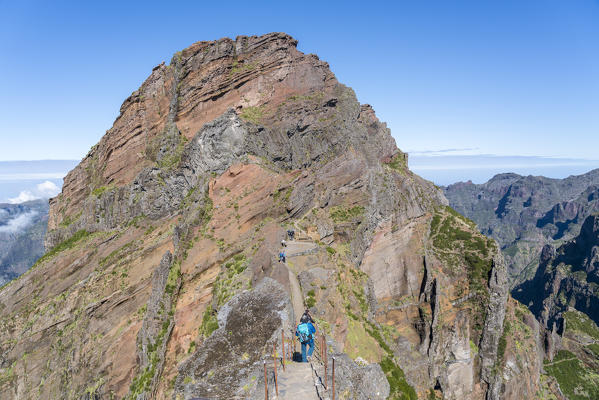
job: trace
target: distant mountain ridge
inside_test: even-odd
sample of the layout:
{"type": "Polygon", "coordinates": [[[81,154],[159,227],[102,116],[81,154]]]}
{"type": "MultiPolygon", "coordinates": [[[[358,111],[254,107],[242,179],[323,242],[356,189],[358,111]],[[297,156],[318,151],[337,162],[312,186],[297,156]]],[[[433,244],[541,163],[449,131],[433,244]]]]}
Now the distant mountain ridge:
{"type": "Polygon", "coordinates": [[[585,219],[579,233],[574,239],[563,244],[557,248],[549,244],[543,247],[540,257],[540,263],[534,278],[519,285],[512,291],[514,298],[528,306],[542,326],[552,333],[545,335],[547,355],[550,362],[545,364],[547,373],[557,379],[563,393],[570,399],[586,398],[593,399],[599,398],[599,376],[595,373],[599,368],[599,286],[599,214],[593,214],[585,219]]]}
{"type": "Polygon", "coordinates": [[[483,184],[464,182],[453,184],[445,188],[445,194],[454,209],[476,222],[482,232],[495,238],[501,246],[508,265],[510,276],[514,285],[520,283],[534,275],[541,250],[546,243],[559,244],[575,237],[580,232],[580,228],[586,217],[599,210],[599,168],[582,175],[571,176],[564,179],[554,179],[538,176],[523,176],[512,173],[500,174],[483,184]]]}

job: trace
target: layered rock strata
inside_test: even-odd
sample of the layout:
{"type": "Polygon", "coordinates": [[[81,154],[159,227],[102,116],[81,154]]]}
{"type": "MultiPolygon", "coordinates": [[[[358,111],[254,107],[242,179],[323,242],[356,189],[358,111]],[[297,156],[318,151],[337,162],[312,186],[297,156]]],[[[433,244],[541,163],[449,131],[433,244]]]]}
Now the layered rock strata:
{"type": "MultiPolygon", "coordinates": [[[[311,308],[320,329],[344,363],[339,394],[352,393],[356,381],[387,378],[390,398],[418,398],[438,396],[449,399],[499,398],[500,393],[519,393],[515,388],[534,379],[534,374],[514,375],[507,381],[496,370],[507,300],[506,268],[493,241],[479,234],[476,225],[449,208],[441,190],[408,170],[407,156],[397,148],[386,125],[378,121],[371,106],[359,104],[353,91],[338,82],[326,63],[296,50],[296,41],[283,33],[197,43],[175,55],[169,66],[161,64],[124,104],[114,125],[65,180],[63,192],[51,201],[46,259],[0,292],[0,332],[5,339],[0,350],[0,393],[1,397],[180,399],[199,397],[249,398],[263,396],[258,373],[263,361],[269,359],[281,332],[289,332],[304,305],[311,308]],[[275,258],[287,229],[295,229],[298,237],[288,247],[288,262],[282,263],[275,258]],[[248,328],[259,323],[260,334],[247,334],[248,328]],[[354,363],[359,357],[368,367],[354,363]]],[[[368,384],[355,396],[372,397],[368,384]]]]}

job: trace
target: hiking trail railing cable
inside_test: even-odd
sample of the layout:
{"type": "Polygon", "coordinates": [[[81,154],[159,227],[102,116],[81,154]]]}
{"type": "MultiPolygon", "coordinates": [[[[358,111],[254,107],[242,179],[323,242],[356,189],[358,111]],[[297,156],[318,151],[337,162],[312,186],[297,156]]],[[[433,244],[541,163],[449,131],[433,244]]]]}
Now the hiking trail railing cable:
{"type": "MultiPolygon", "coordinates": [[[[325,391],[329,391],[328,380],[328,350],[327,345],[326,336],[323,330],[319,328],[320,334],[318,339],[315,339],[315,350],[316,358],[323,364],[324,370],[324,383],[320,377],[320,379],[325,391]]],[[[332,384],[331,391],[332,400],[335,400],[335,357],[332,357],[331,363],[332,361],[331,380],[332,384]]]]}
{"type": "MultiPolygon", "coordinates": [[[[321,333],[315,336],[314,343],[314,352],[315,358],[323,364],[324,370],[324,383],[320,377],[324,391],[328,391],[328,351],[326,337],[325,333],[321,333]]],[[[293,360],[296,352],[296,342],[293,338],[292,334],[288,339],[283,329],[281,332],[281,362],[284,372],[286,362],[293,360]]],[[[278,387],[277,357],[277,340],[273,345],[273,374],[275,387],[275,391],[277,398],[279,394],[278,387]]],[[[331,384],[332,382],[331,392],[332,400],[335,400],[335,357],[332,358],[331,384]]],[[[268,400],[268,382],[267,361],[263,360],[264,378],[264,386],[265,400],[268,400]]]]}
{"type": "Polygon", "coordinates": [[[284,331],[282,328],[281,332],[281,336],[282,354],[282,360],[283,372],[285,372],[285,363],[286,359],[285,346],[285,338],[284,331]]]}
{"type": "Polygon", "coordinates": [[[273,361],[274,375],[275,387],[277,398],[279,394],[278,388],[277,371],[277,358],[276,347],[276,343],[273,343],[273,361]]]}
{"type": "MultiPolygon", "coordinates": [[[[281,330],[281,364],[285,373],[285,365],[289,358],[292,361],[295,350],[295,346],[294,342],[292,338],[286,338],[284,331],[285,330],[281,330]]],[[[272,355],[273,361],[273,369],[275,389],[276,396],[278,397],[279,393],[278,387],[277,358],[278,360],[277,347],[276,341],[273,345],[273,351],[272,355]]],[[[266,360],[263,361],[264,373],[264,386],[265,400],[268,400],[268,376],[267,369],[266,360]]]]}
{"type": "Polygon", "coordinates": [[[264,376],[265,394],[265,400],[268,400],[268,388],[267,373],[266,360],[263,361],[264,369],[264,376]]]}
{"type": "Polygon", "coordinates": [[[335,357],[332,357],[332,400],[335,400],[335,357]]]}

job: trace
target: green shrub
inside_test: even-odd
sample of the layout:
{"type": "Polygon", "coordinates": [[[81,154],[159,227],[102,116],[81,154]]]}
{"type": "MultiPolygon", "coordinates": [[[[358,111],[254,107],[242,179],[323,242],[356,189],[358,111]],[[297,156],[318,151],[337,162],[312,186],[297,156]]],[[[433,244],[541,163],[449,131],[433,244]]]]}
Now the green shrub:
{"type": "Polygon", "coordinates": [[[502,364],[504,359],[506,347],[507,345],[507,338],[510,333],[511,329],[511,325],[509,321],[506,320],[504,323],[504,328],[502,336],[500,338],[498,343],[497,360],[498,365],[502,364]]]}
{"type": "Polygon", "coordinates": [[[436,233],[438,228],[441,221],[441,217],[439,214],[435,214],[432,219],[431,222],[431,231],[432,233],[436,233]]]}
{"type": "Polygon", "coordinates": [[[208,307],[203,314],[202,319],[202,324],[200,325],[199,332],[202,336],[206,338],[210,336],[219,327],[217,318],[212,306],[208,306],[208,307]]]}
{"type": "Polygon", "coordinates": [[[409,385],[401,368],[397,366],[391,357],[387,356],[380,363],[382,369],[386,376],[390,386],[390,393],[388,399],[411,400],[417,400],[418,398],[416,392],[413,387],[409,385]]]}
{"type": "Polygon", "coordinates": [[[407,167],[405,157],[402,153],[398,153],[392,157],[391,160],[385,163],[388,167],[394,170],[398,171],[402,171],[406,169],[407,167]]]}
{"type": "Polygon", "coordinates": [[[113,184],[112,184],[105,186],[101,186],[96,188],[92,190],[92,195],[96,196],[94,197],[99,197],[105,192],[114,190],[117,187],[113,184]]]}
{"type": "Polygon", "coordinates": [[[257,107],[249,106],[251,107],[247,107],[243,108],[242,113],[241,111],[240,117],[245,120],[251,122],[255,124],[259,124],[262,120],[264,116],[264,113],[262,107],[257,107]]]}
{"type": "Polygon", "coordinates": [[[599,357],[599,343],[595,343],[587,345],[587,348],[593,352],[598,359],[599,357]]]}
{"type": "Polygon", "coordinates": [[[332,207],[330,211],[330,216],[333,221],[337,223],[342,222],[347,222],[352,220],[363,215],[365,211],[364,206],[355,206],[348,209],[338,206],[336,207],[332,207]]]}
{"type": "Polygon", "coordinates": [[[74,235],[62,242],[58,244],[51,249],[47,252],[39,259],[37,261],[32,268],[38,265],[51,258],[57,254],[61,252],[72,248],[80,241],[90,236],[90,233],[85,230],[78,230],[74,235]]]}
{"type": "Polygon", "coordinates": [[[162,157],[157,163],[157,165],[160,169],[168,171],[172,170],[178,167],[180,164],[183,152],[184,152],[185,146],[188,140],[185,136],[179,134],[175,137],[177,142],[176,146],[170,148],[169,152],[162,157]]]}

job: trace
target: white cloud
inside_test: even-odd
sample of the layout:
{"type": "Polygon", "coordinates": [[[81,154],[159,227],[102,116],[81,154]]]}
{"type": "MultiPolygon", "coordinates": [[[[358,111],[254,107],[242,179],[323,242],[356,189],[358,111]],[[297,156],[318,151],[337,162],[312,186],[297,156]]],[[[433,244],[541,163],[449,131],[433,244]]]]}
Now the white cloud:
{"type": "Polygon", "coordinates": [[[7,199],[7,202],[11,204],[17,204],[38,199],[46,199],[55,196],[61,192],[61,188],[54,183],[50,181],[44,181],[44,182],[37,184],[35,189],[31,191],[29,190],[25,190],[21,191],[17,197],[7,199]]]}
{"type": "Polygon", "coordinates": [[[55,196],[60,193],[60,188],[54,183],[50,181],[44,181],[44,182],[37,185],[37,191],[45,197],[51,197],[55,196]]]}
{"type": "Polygon", "coordinates": [[[0,226],[0,233],[14,233],[22,230],[28,226],[32,224],[33,218],[37,215],[37,211],[32,211],[19,215],[13,219],[9,220],[7,224],[0,226]]]}
{"type": "Polygon", "coordinates": [[[29,201],[38,199],[41,197],[35,195],[29,191],[21,191],[17,197],[8,199],[8,203],[13,204],[18,204],[29,201]]]}

